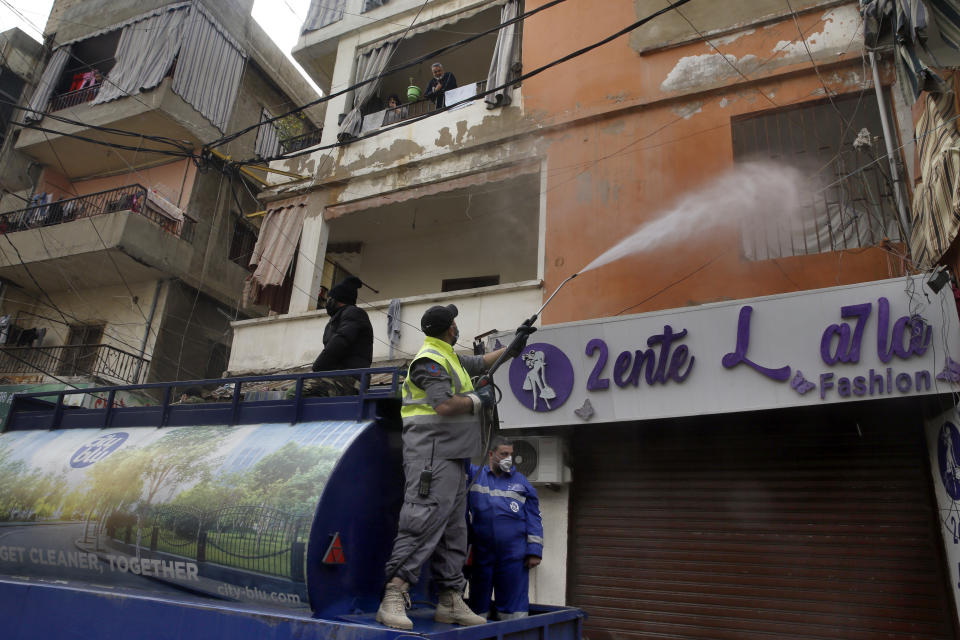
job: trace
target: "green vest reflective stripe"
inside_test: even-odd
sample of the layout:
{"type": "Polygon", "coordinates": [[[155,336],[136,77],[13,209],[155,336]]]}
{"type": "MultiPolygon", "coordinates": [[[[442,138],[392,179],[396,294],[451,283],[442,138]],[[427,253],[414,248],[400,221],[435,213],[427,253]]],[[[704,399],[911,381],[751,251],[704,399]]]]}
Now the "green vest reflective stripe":
{"type": "MultiPolygon", "coordinates": [[[[454,352],[451,345],[439,339],[427,336],[423,345],[411,363],[424,358],[431,360],[441,365],[451,378],[452,386],[451,391],[455,394],[466,393],[474,389],[469,375],[454,352]]],[[[403,387],[403,397],[401,413],[403,418],[412,418],[418,416],[437,416],[436,412],[427,400],[426,392],[413,383],[409,368],[403,387]]]]}

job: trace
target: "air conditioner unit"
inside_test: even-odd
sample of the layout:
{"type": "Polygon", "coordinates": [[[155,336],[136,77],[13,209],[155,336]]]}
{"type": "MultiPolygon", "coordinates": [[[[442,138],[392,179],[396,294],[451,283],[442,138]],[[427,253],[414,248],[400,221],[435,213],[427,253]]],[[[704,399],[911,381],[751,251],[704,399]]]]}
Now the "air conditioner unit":
{"type": "Polygon", "coordinates": [[[571,481],[571,471],[564,463],[563,448],[563,442],[561,438],[556,436],[543,436],[541,437],[522,437],[513,439],[514,451],[514,462],[517,469],[526,476],[531,483],[566,483],[571,481]]]}

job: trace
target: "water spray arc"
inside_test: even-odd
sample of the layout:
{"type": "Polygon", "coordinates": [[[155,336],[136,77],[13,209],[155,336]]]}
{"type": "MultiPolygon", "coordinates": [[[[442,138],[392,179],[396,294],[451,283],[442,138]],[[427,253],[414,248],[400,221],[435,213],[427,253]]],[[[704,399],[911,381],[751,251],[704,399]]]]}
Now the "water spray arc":
{"type": "MultiPolygon", "coordinates": [[[[507,353],[511,352],[511,347],[524,337],[519,331],[508,346],[488,370],[488,371],[479,381],[478,386],[484,386],[491,383],[493,375],[499,368],[507,358],[507,353]]],[[[520,327],[532,327],[544,309],[567,283],[579,275],[579,271],[565,279],[554,291],[537,311],[529,318],[522,323],[520,327]]]]}

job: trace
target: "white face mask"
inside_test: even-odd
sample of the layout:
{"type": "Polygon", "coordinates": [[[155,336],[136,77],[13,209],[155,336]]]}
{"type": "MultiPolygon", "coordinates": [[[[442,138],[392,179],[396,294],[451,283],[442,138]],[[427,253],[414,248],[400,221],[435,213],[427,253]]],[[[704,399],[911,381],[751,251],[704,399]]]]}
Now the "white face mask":
{"type": "Polygon", "coordinates": [[[498,465],[503,472],[510,472],[512,468],[513,464],[512,456],[509,456],[499,461],[498,465]]]}

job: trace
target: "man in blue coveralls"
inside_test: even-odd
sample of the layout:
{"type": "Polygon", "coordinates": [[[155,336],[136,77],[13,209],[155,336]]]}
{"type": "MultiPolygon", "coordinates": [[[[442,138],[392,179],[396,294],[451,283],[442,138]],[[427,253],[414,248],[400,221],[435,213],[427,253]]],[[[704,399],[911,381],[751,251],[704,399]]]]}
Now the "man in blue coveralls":
{"type": "Polygon", "coordinates": [[[489,618],[492,592],[496,593],[496,609],[500,620],[520,618],[528,615],[529,570],[541,563],[543,544],[543,529],[537,493],[525,477],[513,467],[513,443],[504,437],[495,437],[488,452],[488,464],[481,467],[470,465],[470,479],[474,480],[468,491],[468,516],[473,547],[473,563],[470,584],[469,604],[472,610],[482,616],[489,618]]]}

